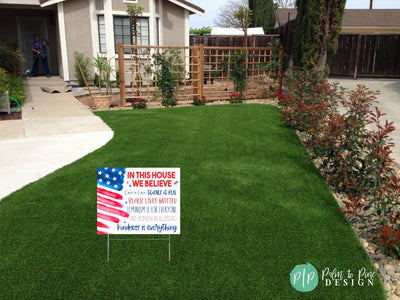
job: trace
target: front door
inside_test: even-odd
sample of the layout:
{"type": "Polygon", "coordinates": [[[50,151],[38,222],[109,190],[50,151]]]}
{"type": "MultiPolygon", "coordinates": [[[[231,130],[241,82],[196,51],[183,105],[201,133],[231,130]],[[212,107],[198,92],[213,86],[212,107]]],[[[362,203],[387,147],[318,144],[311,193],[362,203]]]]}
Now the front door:
{"type": "MultiPolygon", "coordinates": [[[[25,59],[23,67],[23,73],[29,68],[31,71],[31,66],[33,62],[34,58],[33,52],[30,49],[30,43],[33,37],[33,33],[39,33],[41,37],[47,38],[48,34],[46,18],[36,17],[17,17],[18,34],[18,38],[19,48],[25,59]]],[[[39,62],[39,70],[38,74],[45,74],[43,67],[43,65],[39,62]]],[[[50,51],[48,51],[48,60],[50,64],[50,60],[50,51]]]]}

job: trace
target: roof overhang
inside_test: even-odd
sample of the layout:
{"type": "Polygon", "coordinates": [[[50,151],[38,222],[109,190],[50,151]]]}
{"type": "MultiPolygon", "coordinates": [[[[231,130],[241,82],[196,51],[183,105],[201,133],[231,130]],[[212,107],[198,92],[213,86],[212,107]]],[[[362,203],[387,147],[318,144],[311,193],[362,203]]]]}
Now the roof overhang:
{"type": "Polygon", "coordinates": [[[205,12],[203,9],[187,1],[183,0],[167,0],[170,2],[183,8],[187,10],[192,14],[197,14],[201,16],[203,16],[205,12]]]}
{"type": "Polygon", "coordinates": [[[66,1],[64,0],[41,0],[39,1],[41,6],[41,7],[45,7],[55,4],[66,1]]]}
{"type": "MultiPolygon", "coordinates": [[[[205,14],[204,13],[205,11],[201,8],[185,0],[167,0],[170,2],[183,8],[187,10],[192,14],[197,14],[201,16],[205,14]]],[[[64,0],[39,0],[41,7],[44,7],[62,2],[66,1],[64,0]]]]}
{"type": "Polygon", "coordinates": [[[23,5],[39,5],[38,0],[26,0],[22,2],[19,0],[1,0],[0,3],[1,4],[6,4],[23,5]]]}

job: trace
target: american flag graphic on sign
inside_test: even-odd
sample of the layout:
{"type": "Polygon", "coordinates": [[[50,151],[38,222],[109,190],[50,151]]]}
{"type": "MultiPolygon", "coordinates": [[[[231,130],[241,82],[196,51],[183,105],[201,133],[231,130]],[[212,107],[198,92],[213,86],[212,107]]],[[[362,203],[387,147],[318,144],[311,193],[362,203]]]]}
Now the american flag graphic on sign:
{"type": "Polygon", "coordinates": [[[123,196],[119,193],[123,190],[123,186],[126,170],[125,168],[98,168],[97,171],[97,234],[109,234],[110,225],[113,223],[118,223],[125,218],[129,218],[129,214],[126,211],[122,210],[123,206],[123,196]]]}

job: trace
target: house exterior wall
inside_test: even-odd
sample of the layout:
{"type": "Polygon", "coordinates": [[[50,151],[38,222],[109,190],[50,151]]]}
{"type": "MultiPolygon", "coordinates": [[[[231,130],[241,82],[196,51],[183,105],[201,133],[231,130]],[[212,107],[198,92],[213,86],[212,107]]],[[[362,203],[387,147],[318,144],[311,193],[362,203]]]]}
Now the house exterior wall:
{"type": "Polygon", "coordinates": [[[163,38],[161,44],[164,46],[185,46],[185,9],[178,6],[168,1],[163,1],[162,9],[161,26],[161,30],[163,30],[163,38]]]}
{"type": "Polygon", "coordinates": [[[102,10],[104,9],[104,5],[103,0],[95,0],[95,6],[96,10],[102,10]]]}
{"type": "MultiPolygon", "coordinates": [[[[68,0],[42,8],[36,0],[29,0],[33,5],[20,5],[21,1],[16,0],[15,4],[0,4],[0,42],[13,44],[18,42],[18,33],[17,16],[33,16],[47,18],[48,38],[51,45],[49,50],[51,60],[50,65],[53,74],[58,74],[66,80],[75,80],[74,70],[75,60],[72,52],[77,51],[84,53],[89,59],[96,55],[99,51],[98,15],[104,15],[106,19],[107,58],[117,57],[114,50],[114,34],[113,15],[126,15],[126,6],[128,2],[121,0],[68,0]]],[[[144,7],[143,17],[149,18],[150,45],[156,45],[158,32],[159,44],[163,46],[183,46],[188,44],[189,20],[189,11],[167,0],[138,0],[137,4],[144,7]]]]}
{"type": "Polygon", "coordinates": [[[73,55],[74,50],[84,53],[88,57],[93,57],[92,39],[92,35],[90,19],[89,4],[89,0],[71,0],[63,2],[64,8],[65,29],[66,39],[68,62],[68,66],[70,75],[70,79],[75,79],[74,70],[75,59],[73,55]]]}
{"type": "MultiPolygon", "coordinates": [[[[127,3],[122,0],[113,0],[112,5],[113,12],[114,11],[125,11],[127,6],[127,3]]],[[[155,1],[153,0],[138,0],[137,6],[141,6],[144,8],[144,12],[147,13],[150,11],[149,6],[149,1],[155,1]]]]}
{"type": "Polygon", "coordinates": [[[400,27],[355,27],[343,26],[341,32],[343,34],[400,34],[400,27]]]}

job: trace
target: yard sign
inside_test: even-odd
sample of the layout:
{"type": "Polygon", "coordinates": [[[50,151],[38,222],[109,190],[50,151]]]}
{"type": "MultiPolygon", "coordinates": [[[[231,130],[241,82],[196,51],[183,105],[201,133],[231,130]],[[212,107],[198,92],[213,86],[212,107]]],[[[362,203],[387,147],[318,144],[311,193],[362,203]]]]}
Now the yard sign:
{"type": "Polygon", "coordinates": [[[180,234],[180,168],[97,168],[97,234],[180,234]]]}

